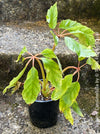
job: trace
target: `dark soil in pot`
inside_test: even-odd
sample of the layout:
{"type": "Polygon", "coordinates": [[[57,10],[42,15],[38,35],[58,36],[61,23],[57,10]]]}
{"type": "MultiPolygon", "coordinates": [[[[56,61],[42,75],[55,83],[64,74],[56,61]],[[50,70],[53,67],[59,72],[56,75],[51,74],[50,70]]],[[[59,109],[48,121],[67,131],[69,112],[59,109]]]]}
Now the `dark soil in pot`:
{"type": "Polygon", "coordinates": [[[40,128],[45,128],[50,127],[56,124],[57,122],[57,118],[59,110],[59,103],[58,99],[57,101],[48,100],[44,100],[40,101],[42,100],[38,100],[36,101],[32,104],[29,106],[29,112],[32,124],[40,128]]]}

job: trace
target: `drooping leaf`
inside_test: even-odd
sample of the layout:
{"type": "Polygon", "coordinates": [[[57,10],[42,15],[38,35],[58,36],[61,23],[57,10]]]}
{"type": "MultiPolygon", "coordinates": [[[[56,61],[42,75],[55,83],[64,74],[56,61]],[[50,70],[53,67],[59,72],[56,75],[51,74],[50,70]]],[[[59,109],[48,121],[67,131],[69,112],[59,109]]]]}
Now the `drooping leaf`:
{"type": "Polygon", "coordinates": [[[62,113],[64,113],[64,117],[73,125],[74,120],[73,119],[71,112],[71,110],[72,109],[68,108],[62,113]]]}
{"type": "Polygon", "coordinates": [[[41,54],[47,58],[56,58],[56,56],[54,52],[50,49],[46,49],[42,51],[41,54]]]}
{"type": "Polygon", "coordinates": [[[59,38],[52,32],[54,31],[50,31],[53,37],[55,45],[56,47],[58,44],[59,38]]]}
{"type": "Polygon", "coordinates": [[[55,88],[55,89],[52,94],[51,96],[52,100],[57,100],[61,98],[65,93],[70,86],[72,82],[72,79],[73,75],[71,74],[67,75],[63,78],[65,79],[62,79],[62,84],[60,88],[55,88]]]}
{"type": "Polygon", "coordinates": [[[27,104],[31,104],[36,100],[38,95],[40,91],[40,87],[38,75],[38,71],[34,68],[36,67],[32,67],[29,71],[26,79],[24,85],[24,89],[22,93],[23,98],[27,104]]]}
{"type": "Polygon", "coordinates": [[[21,78],[25,71],[27,66],[25,66],[22,71],[17,75],[19,76],[14,77],[10,82],[8,86],[3,90],[3,94],[5,94],[7,91],[7,89],[14,87],[20,78],[21,78]]]}
{"type": "Polygon", "coordinates": [[[19,61],[22,55],[26,52],[27,52],[27,49],[24,45],[24,47],[21,51],[16,61],[17,63],[19,61]]]}
{"type": "Polygon", "coordinates": [[[44,65],[44,67],[46,71],[48,80],[49,80],[54,87],[60,87],[61,83],[62,75],[60,68],[59,70],[59,65],[54,61],[52,59],[42,58],[41,59],[44,65]]]}
{"type": "Polygon", "coordinates": [[[80,88],[80,84],[77,82],[72,83],[71,85],[67,90],[65,94],[61,97],[60,102],[60,109],[62,112],[62,108],[64,111],[66,108],[66,107],[70,107],[76,99],[79,93],[80,88]],[[64,107],[63,107],[63,106],[64,106],[64,107]]]}
{"type": "Polygon", "coordinates": [[[77,54],[79,58],[84,57],[88,57],[93,56],[91,57],[96,56],[96,53],[89,47],[87,47],[78,43],[78,42],[73,39],[69,37],[65,37],[65,43],[68,48],[74,52],[77,53],[77,54]]]}
{"type": "Polygon", "coordinates": [[[59,24],[59,28],[68,30],[68,31],[74,35],[75,36],[79,38],[79,41],[82,45],[94,47],[95,45],[95,41],[93,33],[94,35],[94,31],[93,31],[89,28],[86,26],[82,25],[82,24],[75,21],[73,21],[69,19],[61,21],[60,26],[59,24]]]}
{"type": "Polygon", "coordinates": [[[83,117],[83,115],[78,105],[77,101],[75,101],[72,105],[73,110],[80,116],[83,117]]]}
{"type": "Polygon", "coordinates": [[[21,82],[17,81],[17,82],[14,86],[13,90],[12,90],[11,94],[15,93],[20,87],[21,86],[21,82]]]}
{"type": "Polygon", "coordinates": [[[90,57],[91,58],[88,58],[86,63],[92,66],[90,67],[94,70],[100,70],[100,66],[97,61],[90,57]]]}
{"type": "Polygon", "coordinates": [[[46,20],[49,24],[49,26],[52,30],[53,29],[56,27],[57,23],[57,18],[58,14],[57,7],[57,2],[52,6],[51,5],[50,9],[48,9],[47,13],[46,20]]]}

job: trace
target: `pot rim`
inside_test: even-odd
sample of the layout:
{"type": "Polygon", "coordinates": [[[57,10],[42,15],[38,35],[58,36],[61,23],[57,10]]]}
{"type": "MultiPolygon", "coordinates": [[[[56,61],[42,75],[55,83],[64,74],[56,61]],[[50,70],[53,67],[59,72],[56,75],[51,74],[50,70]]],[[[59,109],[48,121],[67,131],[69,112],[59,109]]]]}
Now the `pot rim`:
{"type": "Polygon", "coordinates": [[[56,101],[58,100],[37,100],[34,102],[44,103],[56,101]]]}

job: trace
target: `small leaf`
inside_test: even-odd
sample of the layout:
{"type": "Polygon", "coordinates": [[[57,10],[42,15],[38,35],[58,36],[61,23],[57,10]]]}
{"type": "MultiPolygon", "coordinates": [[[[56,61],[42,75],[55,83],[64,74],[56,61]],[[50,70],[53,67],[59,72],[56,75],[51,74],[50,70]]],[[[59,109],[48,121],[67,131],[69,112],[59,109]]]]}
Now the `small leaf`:
{"type": "Polygon", "coordinates": [[[80,116],[83,117],[83,115],[78,105],[77,101],[75,101],[72,105],[73,110],[80,116]]]}
{"type": "Polygon", "coordinates": [[[79,83],[77,82],[73,82],[69,88],[67,90],[65,94],[64,94],[60,100],[62,105],[66,106],[64,107],[67,108],[65,107],[70,107],[76,99],[79,93],[80,87],[79,83]]]}
{"type": "Polygon", "coordinates": [[[19,61],[22,55],[26,52],[27,52],[27,50],[25,46],[24,47],[21,51],[16,61],[17,63],[19,61]]]}
{"type": "Polygon", "coordinates": [[[71,110],[72,109],[68,108],[64,111],[64,117],[73,125],[74,120],[73,119],[71,112],[71,110]]]}
{"type": "Polygon", "coordinates": [[[40,91],[40,87],[38,75],[38,72],[33,66],[29,71],[26,79],[24,85],[24,89],[22,93],[23,98],[27,104],[31,104],[36,100],[38,95],[40,91]]]}
{"type": "Polygon", "coordinates": [[[7,91],[7,89],[14,87],[20,78],[21,78],[25,71],[27,66],[25,66],[22,71],[17,75],[19,76],[14,77],[10,82],[8,86],[3,90],[3,94],[5,94],[7,91]]]}
{"type": "Polygon", "coordinates": [[[46,20],[49,24],[49,26],[52,30],[53,29],[56,27],[57,23],[57,18],[58,14],[57,7],[57,2],[52,6],[51,5],[50,9],[48,9],[47,13],[46,20]]]}
{"type": "Polygon", "coordinates": [[[16,83],[14,88],[13,89],[11,93],[11,95],[19,89],[21,85],[21,82],[17,81],[17,83],[16,83]]]}
{"type": "Polygon", "coordinates": [[[63,78],[65,79],[62,79],[62,84],[60,88],[55,88],[55,89],[52,94],[51,96],[52,100],[57,100],[61,98],[65,93],[72,83],[72,81],[73,75],[71,74],[68,75],[63,78]]]}
{"type": "Polygon", "coordinates": [[[41,54],[47,58],[56,58],[56,56],[54,52],[50,49],[46,49],[42,51],[41,54]]]}
{"type": "Polygon", "coordinates": [[[54,31],[50,31],[53,37],[55,45],[56,47],[58,44],[59,38],[52,32],[54,31]]]}
{"type": "Polygon", "coordinates": [[[78,42],[73,39],[69,37],[65,37],[65,43],[68,48],[74,52],[77,53],[77,54],[79,58],[83,57],[84,58],[85,57],[96,56],[96,53],[89,47],[87,47],[78,43],[78,42]]]}
{"type": "Polygon", "coordinates": [[[59,59],[58,60],[58,56],[57,58],[56,56],[57,62],[62,73],[62,66],[59,59]]]}
{"type": "Polygon", "coordinates": [[[91,57],[89,58],[88,59],[86,63],[92,66],[90,67],[94,70],[100,70],[100,65],[96,62],[98,61],[96,61],[92,58],[91,57]]]}
{"type": "Polygon", "coordinates": [[[53,59],[41,58],[42,61],[47,74],[47,77],[48,79],[54,87],[60,87],[61,83],[62,75],[61,69],[60,71],[59,66],[55,61],[51,60],[53,59]]]}

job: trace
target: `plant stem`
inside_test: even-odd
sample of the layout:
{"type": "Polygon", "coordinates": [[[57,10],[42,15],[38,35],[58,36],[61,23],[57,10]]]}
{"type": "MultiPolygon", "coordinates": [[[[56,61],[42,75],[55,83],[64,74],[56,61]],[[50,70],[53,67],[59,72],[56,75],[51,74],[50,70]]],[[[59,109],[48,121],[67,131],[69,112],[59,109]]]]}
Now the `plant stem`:
{"type": "Polygon", "coordinates": [[[54,43],[52,50],[54,51],[55,49],[55,45],[54,43]]]}
{"type": "Polygon", "coordinates": [[[63,30],[61,34],[65,33],[67,30],[64,30],[64,32],[63,30]]]}
{"type": "Polygon", "coordinates": [[[45,75],[43,67],[39,59],[37,57],[36,59],[40,67],[42,75],[44,85],[43,83],[43,89],[45,90],[46,83],[45,79],[45,75]]]}
{"type": "Polygon", "coordinates": [[[73,74],[73,77],[78,71],[77,69],[73,74]]]}
{"type": "Polygon", "coordinates": [[[63,74],[66,70],[71,69],[76,69],[77,71],[77,67],[73,66],[70,66],[66,67],[65,70],[64,68],[62,72],[63,74]]]}
{"type": "Polygon", "coordinates": [[[79,81],[79,78],[80,74],[78,70],[78,76],[77,81],[79,81]]]}
{"type": "Polygon", "coordinates": [[[27,65],[31,62],[32,58],[26,63],[26,66],[29,66],[27,65]]]}
{"type": "Polygon", "coordinates": [[[87,63],[86,63],[81,66],[80,67],[80,68],[84,67],[87,63]]]}

